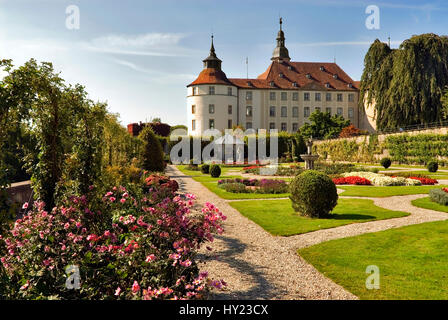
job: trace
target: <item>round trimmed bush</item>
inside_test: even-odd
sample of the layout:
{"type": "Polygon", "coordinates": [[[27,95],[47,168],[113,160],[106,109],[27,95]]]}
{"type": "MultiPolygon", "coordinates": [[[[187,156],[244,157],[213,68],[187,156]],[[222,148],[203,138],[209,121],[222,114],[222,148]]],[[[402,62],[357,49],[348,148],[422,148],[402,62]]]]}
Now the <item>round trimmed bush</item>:
{"type": "Polygon", "coordinates": [[[434,161],[430,161],[427,166],[428,171],[431,172],[437,172],[438,170],[438,163],[434,161]]]}
{"type": "Polygon", "coordinates": [[[209,164],[205,164],[201,166],[201,172],[205,174],[209,174],[210,172],[210,166],[209,164]]]}
{"type": "Polygon", "coordinates": [[[386,158],[381,159],[380,164],[386,169],[388,169],[391,165],[392,164],[391,159],[386,157],[386,158]]]}
{"type": "Polygon", "coordinates": [[[298,212],[303,216],[314,218],[327,217],[337,204],[338,196],[336,187],[332,180],[324,173],[314,170],[307,170],[294,178],[290,184],[291,200],[293,209],[298,212]]]}
{"type": "Polygon", "coordinates": [[[221,169],[219,165],[215,164],[214,164],[212,165],[211,165],[209,170],[210,170],[211,177],[216,178],[218,178],[221,174],[221,169]]]}

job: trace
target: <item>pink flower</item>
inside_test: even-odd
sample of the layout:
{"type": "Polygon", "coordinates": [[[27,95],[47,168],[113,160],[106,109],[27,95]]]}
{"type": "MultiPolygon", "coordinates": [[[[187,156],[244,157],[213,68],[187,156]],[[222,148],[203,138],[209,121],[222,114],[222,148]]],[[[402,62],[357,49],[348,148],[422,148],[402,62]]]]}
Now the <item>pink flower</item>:
{"type": "Polygon", "coordinates": [[[120,199],[121,204],[122,203],[125,203],[127,201],[125,200],[127,199],[124,198],[120,199]]]}
{"type": "Polygon", "coordinates": [[[191,266],[192,262],[191,261],[187,259],[187,260],[181,262],[180,264],[185,267],[187,267],[191,266]]]}
{"type": "Polygon", "coordinates": [[[137,281],[134,281],[133,285],[132,286],[132,292],[135,294],[140,291],[140,287],[137,281]]]}
{"type": "Polygon", "coordinates": [[[64,229],[68,229],[70,226],[70,224],[69,223],[65,223],[64,228],[64,229]]]}
{"type": "Polygon", "coordinates": [[[121,292],[122,291],[120,287],[118,287],[115,292],[115,296],[119,296],[121,292]]]}
{"type": "Polygon", "coordinates": [[[117,199],[115,197],[111,197],[108,199],[112,202],[113,202],[117,199]]]}
{"type": "Polygon", "coordinates": [[[22,207],[22,209],[27,209],[29,205],[28,202],[25,202],[22,207]]]}
{"type": "Polygon", "coordinates": [[[148,263],[150,263],[150,262],[155,260],[156,258],[154,254],[152,254],[148,256],[147,257],[145,261],[148,263]]]}

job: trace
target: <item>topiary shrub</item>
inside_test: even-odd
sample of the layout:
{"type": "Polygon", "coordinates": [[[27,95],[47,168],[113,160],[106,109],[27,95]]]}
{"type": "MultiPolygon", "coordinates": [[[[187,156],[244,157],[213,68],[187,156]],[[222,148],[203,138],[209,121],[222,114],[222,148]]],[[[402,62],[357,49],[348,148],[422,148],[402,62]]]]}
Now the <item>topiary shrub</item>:
{"type": "Polygon", "coordinates": [[[164,154],[159,140],[151,129],[150,127],[146,127],[140,132],[139,137],[143,142],[144,146],[143,151],[141,162],[142,168],[149,171],[160,172],[164,171],[165,167],[164,158],[164,154]]]}
{"type": "Polygon", "coordinates": [[[428,171],[431,172],[437,172],[438,168],[438,163],[434,161],[430,161],[427,166],[428,171]]]}
{"type": "Polygon", "coordinates": [[[292,202],[292,207],[303,216],[318,218],[328,216],[329,214],[337,204],[338,196],[336,187],[332,180],[328,176],[321,172],[313,170],[308,170],[294,178],[290,184],[290,198],[292,202]]]}
{"type": "Polygon", "coordinates": [[[213,164],[212,166],[211,164],[210,171],[211,177],[216,178],[218,178],[221,174],[221,169],[219,165],[215,164],[213,164]]]}
{"type": "Polygon", "coordinates": [[[380,163],[382,167],[383,166],[386,170],[387,169],[391,166],[392,163],[390,158],[386,157],[386,158],[381,159],[380,163]]]}
{"type": "Polygon", "coordinates": [[[210,172],[210,166],[209,164],[205,164],[201,166],[201,172],[205,174],[209,174],[210,172]]]}

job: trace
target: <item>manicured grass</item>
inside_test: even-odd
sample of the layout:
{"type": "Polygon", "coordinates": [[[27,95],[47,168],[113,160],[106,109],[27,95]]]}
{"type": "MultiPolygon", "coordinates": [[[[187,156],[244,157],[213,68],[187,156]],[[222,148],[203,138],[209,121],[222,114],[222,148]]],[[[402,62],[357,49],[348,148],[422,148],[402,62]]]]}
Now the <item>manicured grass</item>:
{"type": "Polygon", "coordinates": [[[339,189],[345,190],[345,192],[341,193],[340,196],[349,196],[372,197],[385,197],[405,195],[420,194],[428,194],[430,189],[448,187],[445,185],[438,185],[436,186],[388,186],[384,187],[366,186],[338,186],[339,189]]]}
{"type": "Polygon", "coordinates": [[[435,222],[416,225],[353,237],[325,242],[308,248],[298,250],[299,255],[315,266],[320,272],[362,299],[448,299],[448,250],[446,250],[448,241],[448,221],[443,221],[435,222]],[[379,266],[380,282],[380,289],[367,290],[365,285],[367,277],[366,268],[371,265],[379,266]]]}
{"type": "Polygon", "coordinates": [[[239,178],[243,179],[243,176],[233,175],[224,175],[224,173],[229,173],[229,168],[222,168],[222,175],[218,178],[214,178],[209,175],[203,174],[199,171],[194,171],[186,169],[186,166],[178,166],[178,169],[184,173],[184,174],[192,176],[193,179],[201,183],[208,189],[220,197],[224,199],[232,200],[241,199],[252,199],[275,198],[281,198],[288,197],[290,193],[274,194],[245,193],[234,193],[228,192],[218,186],[217,182],[222,179],[232,179],[239,178]]]}
{"type": "Polygon", "coordinates": [[[314,219],[303,217],[296,213],[291,206],[291,200],[237,201],[228,203],[243,215],[250,219],[272,234],[282,236],[288,236],[305,233],[321,229],[325,229],[353,223],[364,222],[375,220],[379,220],[405,216],[410,214],[402,212],[387,210],[374,205],[372,200],[364,199],[339,199],[331,217],[324,219],[314,219]]]}
{"type": "Polygon", "coordinates": [[[447,206],[431,201],[430,197],[426,197],[424,198],[420,198],[412,201],[412,205],[416,206],[417,207],[428,209],[437,211],[446,212],[448,213],[448,206],[447,206]]]}

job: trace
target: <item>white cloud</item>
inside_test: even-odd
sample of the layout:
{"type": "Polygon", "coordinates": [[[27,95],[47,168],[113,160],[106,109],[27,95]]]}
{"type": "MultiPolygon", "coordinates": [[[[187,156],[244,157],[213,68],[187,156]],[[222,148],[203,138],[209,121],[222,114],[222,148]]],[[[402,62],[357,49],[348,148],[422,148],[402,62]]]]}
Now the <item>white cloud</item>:
{"type": "MultiPolygon", "coordinates": [[[[331,46],[369,46],[374,42],[370,41],[328,41],[330,42],[326,42],[304,43],[293,43],[289,46],[306,47],[310,47],[331,46]]],[[[399,45],[403,42],[400,40],[394,40],[396,41],[391,41],[391,45],[399,45]]]]}

